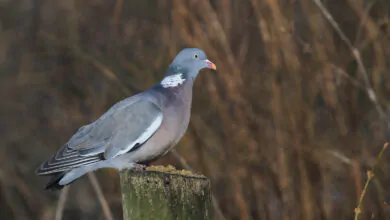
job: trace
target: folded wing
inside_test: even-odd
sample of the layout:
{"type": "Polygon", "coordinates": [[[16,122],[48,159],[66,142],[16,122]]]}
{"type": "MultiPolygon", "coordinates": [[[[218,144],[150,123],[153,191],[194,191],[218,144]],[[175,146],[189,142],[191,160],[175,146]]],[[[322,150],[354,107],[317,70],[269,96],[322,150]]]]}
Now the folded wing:
{"type": "Polygon", "coordinates": [[[62,172],[85,165],[89,165],[106,159],[110,159],[133,150],[135,146],[140,147],[158,130],[161,125],[163,118],[162,110],[156,105],[148,100],[139,99],[131,101],[126,104],[121,103],[116,107],[115,105],[107,112],[94,122],[88,125],[81,127],[63,147],[51,158],[40,166],[37,171],[37,174],[44,175],[62,172]]]}

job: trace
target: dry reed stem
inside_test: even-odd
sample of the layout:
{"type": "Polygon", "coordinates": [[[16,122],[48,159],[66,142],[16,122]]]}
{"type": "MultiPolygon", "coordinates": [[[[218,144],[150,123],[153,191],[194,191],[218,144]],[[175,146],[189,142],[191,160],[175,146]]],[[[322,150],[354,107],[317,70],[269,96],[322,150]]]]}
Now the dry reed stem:
{"type": "MultiPolygon", "coordinates": [[[[192,171],[193,169],[191,167],[183,157],[174,149],[173,149],[170,151],[172,154],[179,162],[185,169],[190,170],[192,171]]],[[[213,193],[212,195],[212,202],[215,210],[218,216],[218,219],[223,220],[225,220],[226,219],[224,215],[216,198],[213,193]]]]}
{"type": "Polygon", "coordinates": [[[346,71],[339,67],[333,64],[331,64],[332,67],[336,74],[340,75],[340,76],[344,77],[349,80],[351,84],[357,88],[361,89],[365,91],[367,89],[362,85],[360,84],[362,83],[357,82],[359,81],[355,79],[349,75],[346,71]]]}
{"type": "Polygon", "coordinates": [[[374,6],[375,1],[370,1],[364,10],[363,14],[362,12],[361,20],[360,21],[358,30],[355,38],[354,45],[357,45],[357,42],[359,42],[361,36],[363,31],[364,25],[366,21],[369,17],[369,13],[372,8],[373,4],[374,6]]]}
{"type": "Polygon", "coordinates": [[[91,173],[88,173],[88,177],[93,188],[97,196],[102,207],[103,212],[106,218],[106,220],[114,220],[113,216],[108,203],[107,202],[102,191],[99,183],[94,173],[93,172],[89,172],[91,173]]]}
{"type": "Polygon", "coordinates": [[[383,46],[381,44],[381,35],[380,29],[373,19],[373,18],[369,16],[365,16],[365,14],[368,14],[370,9],[370,5],[366,5],[363,0],[347,0],[360,19],[362,27],[364,27],[368,39],[372,45],[373,53],[373,58],[372,60],[375,65],[372,66],[371,75],[373,85],[373,89],[380,90],[380,86],[382,81],[381,73],[385,70],[386,63],[383,46]]]}
{"type": "Polygon", "coordinates": [[[387,116],[382,108],[379,104],[375,92],[372,87],[369,79],[367,71],[363,63],[359,50],[355,47],[353,46],[351,42],[340,28],[336,21],[335,21],[333,17],[320,1],[321,0],[313,0],[320,10],[321,12],[332,26],[338,34],[342,41],[347,45],[355,59],[356,60],[359,72],[361,75],[365,84],[367,94],[369,99],[374,105],[381,119],[386,121],[387,126],[390,128],[390,124],[387,120],[387,116]]]}
{"type": "Polygon", "coordinates": [[[114,8],[114,12],[112,17],[111,20],[110,33],[111,41],[114,41],[114,37],[117,35],[118,27],[119,23],[120,25],[120,17],[122,13],[124,1],[122,0],[116,0],[114,8]]]}
{"type": "Polygon", "coordinates": [[[284,114],[280,111],[284,108],[281,107],[282,103],[282,98],[280,86],[277,82],[277,79],[274,79],[272,83],[272,89],[273,93],[272,95],[273,99],[271,104],[273,109],[273,118],[276,125],[275,134],[277,150],[277,160],[279,176],[279,186],[282,193],[281,198],[284,208],[282,211],[284,220],[288,220],[293,218],[290,211],[294,209],[291,201],[295,201],[294,195],[290,188],[293,182],[291,178],[288,154],[285,149],[286,141],[284,137],[281,132],[282,122],[282,118],[281,114],[284,114]]]}
{"type": "Polygon", "coordinates": [[[62,220],[64,210],[68,194],[69,190],[71,186],[65,186],[61,192],[57,205],[55,216],[55,220],[62,220]]]}
{"type": "Polygon", "coordinates": [[[384,152],[387,148],[388,147],[388,143],[386,142],[383,147],[378,156],[377,157],[376,162],[372,170],[371,171],[367,171],[367,179],[360,197],[358,202],[357,206],[354,211],[355,212],[355,216],[354,219],[357,220],[358,220],[359,214],[361,213],[361,209],[364,197],[367,191],[368,186],[370,182],[374,177],[375,175],[375,171],[379,163],[384,152]]]}

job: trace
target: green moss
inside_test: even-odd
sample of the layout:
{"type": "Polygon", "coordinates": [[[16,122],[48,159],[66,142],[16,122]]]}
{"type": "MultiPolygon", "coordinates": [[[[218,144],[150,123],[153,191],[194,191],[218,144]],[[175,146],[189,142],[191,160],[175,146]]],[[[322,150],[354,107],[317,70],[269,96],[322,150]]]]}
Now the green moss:
{"type": "Polygon", "coordinates": [[[146,171],[152,171],[165,172],[174,174],[178,174],[180,175],[196,177],[201,178],[206,178],[204,175],[192,172],[193,171],[185,170],[178,170],[173,166],[172,165],[162,166],[158,165],[160,166],[150,166],[146,168],[146,171]]]}

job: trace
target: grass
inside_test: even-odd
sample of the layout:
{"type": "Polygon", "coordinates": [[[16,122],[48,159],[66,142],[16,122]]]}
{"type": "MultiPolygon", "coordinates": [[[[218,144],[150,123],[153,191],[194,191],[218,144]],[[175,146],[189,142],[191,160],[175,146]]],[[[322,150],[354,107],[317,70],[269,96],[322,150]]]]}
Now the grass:
{"type": "Polygon", "coordinates": [[[388,143],[385,143],[377,158],[376,163],[372,170],[367,171],[367,179],[366,181],[357,205],[357,206],[354,211],[355,212],[355,216],[354,219],[357,220],[358,220],[359,216],[360,212],[361,214],[362,208],[363,200],[368,188],[368,186],[371,181],[375,176],[375,170],[380,162],[381,159],[384,153],[388,146],[388,143]]]}

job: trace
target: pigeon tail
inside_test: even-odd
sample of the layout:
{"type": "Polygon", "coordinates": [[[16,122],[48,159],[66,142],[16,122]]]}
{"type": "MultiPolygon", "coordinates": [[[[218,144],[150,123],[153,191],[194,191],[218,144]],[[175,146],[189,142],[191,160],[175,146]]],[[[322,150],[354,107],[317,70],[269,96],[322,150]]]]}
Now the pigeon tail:
{"type": "Polygon", "coordinates": [[[61,190],[64,186],[65,185],[60,185],[59,182],[64,176],[66,174],[65,172],[61,172],[59,173],[53,174],[51,180],[46,184],[45,189],[48,190],[61,190]]]}

